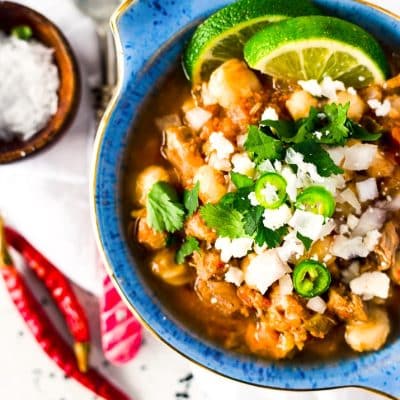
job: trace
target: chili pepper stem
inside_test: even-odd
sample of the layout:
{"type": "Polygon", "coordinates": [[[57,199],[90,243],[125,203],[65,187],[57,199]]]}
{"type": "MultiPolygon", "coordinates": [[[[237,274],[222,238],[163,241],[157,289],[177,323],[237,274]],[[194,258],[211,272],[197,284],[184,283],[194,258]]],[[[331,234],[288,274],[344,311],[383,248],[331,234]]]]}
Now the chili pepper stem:
{"type": "Polygon", "coordinates": [[[90,348],[90,344],[87,342],[75,342],[73,347],[77,362],[79,370],[84,373],[88,372],[88,360],[90,348]]]}

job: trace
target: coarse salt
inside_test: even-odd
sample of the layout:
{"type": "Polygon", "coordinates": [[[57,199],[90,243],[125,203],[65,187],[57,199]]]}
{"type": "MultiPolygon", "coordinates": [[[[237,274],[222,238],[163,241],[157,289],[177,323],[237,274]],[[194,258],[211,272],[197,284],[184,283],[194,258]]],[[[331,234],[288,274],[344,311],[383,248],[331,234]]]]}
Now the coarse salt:
{"type": "Polygon", "coordinates": [[[42,129],[57,111],[58,104],[59,72],[53,61],[53,50],[33,40],[27,41],[11,36],[7,36],[0,33],[0,80],[1,84],[0,99],[0,139],[9,141],[16,137],[27,140],[42,129]]]}

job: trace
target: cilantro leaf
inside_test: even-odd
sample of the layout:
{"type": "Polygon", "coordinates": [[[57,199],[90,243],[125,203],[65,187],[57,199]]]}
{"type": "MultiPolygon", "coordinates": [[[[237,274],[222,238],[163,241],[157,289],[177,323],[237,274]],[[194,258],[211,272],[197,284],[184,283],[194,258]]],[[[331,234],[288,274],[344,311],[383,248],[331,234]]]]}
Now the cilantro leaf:
{"type": "Polygon", "coordinates": [[[193,237],[187,237],[185,241],[177,252],[176,255],[176,262],[179,264],[183,264],[185,260],[185,258],[189,256],[195,252],[198,252],[200,249],[198,240],[193,237]]]}
{"type": "Polygon", "coordinates": [[[318,111],[313,106],[310,110],[308,117],[303,119],[298,122],[298,132],[293,138],[291,142],[294,143],[300,143],[306,140],[311,140],[316,141],[319,139],[313,134],[320,128],[319,124],[321,120],[318,116],[318,111]]]}
{"type": "Polygon", "coordinates": [[[292,142],[293,138],[296,134],[297,130],[296,123],[292,121],[286,120],[264,120],[260,122],[260,126],[263,131],[265,131],[265,128],[274,128],[272,129],[268,129],[267,133],[277,136],[281,140],[288,143],[292,142]]]}
{"type": "Polygon", "coordinates": [[[174,188],[166,182],[157,182],[152,187],[148,195],[146,207],[147,209],[147,220],[150,227],[157,231],[167,231],[172,233],[179,230],[183,227],[185,213],[182,204],[179,203],[177,194],[174,188]]]}
{"type": "Polygon", "coordinates": [[[346,126],[349,103],[344,105],[332,103],[325,105],[321,113],[315,108],[311,107],[308,117],[301,120],[296,123],[288,121],[262,121],[259,126],[264,127],[274,128],[274,131],[270,130],[271,133],[275,133],[283,142],[290,143],[300,143],[307,140],[311,140],[319,143],[343,145],[349,136],[349,128],[346,126]],[[323,119],[319,116],[323,114],[323,119]],[[319,137],[316,132],[320,133],[319,137]]]}
{"type": "Polygon", "coordinates": [[[188,215],[191,216],[196,211],[199,206],[199,196],[200,184],[198,181],[192,190],[185,190],[183,195],[184,205],[187,211],[188,211],[188,215]]]}
{"type": "Polygon", "coordinates": [[[364,141],[376,141],[380,139],[382,135],[381,133],[370,133],[364,128],[360,125],[353,121],[349,120],[348,120],[346,124],[350,132],[350,136],[353,138],[358,139],[364,141]]]}
{"type": "Polygon", "coordinates": [[[322,136],[319,142],[326,144],[332,144],[343,145],[346,141],[349,134],[349,130],[346,125],[347,118],[347,114],[350,106],[349,102],[343,105],[333,103],[324,105],[324,113],[326,116],[328,122],[321,132],[322,136]]]}
{"type": "Polygon", "coordinates": [[[297,232],[297,237],[303,244],[306,250],[309,250],[311,248],[313,241],[313,240],[300,234],[301,233],[297,232]]]}
{"type": "Polygon", "coordinates": [[[252,186],[254,183],[252,179],[245,175],[235,172],[231,172],[230,175],[230,177],[234,185],[239,189],[252,186]]]}
{"type": "Polygon", "coordinates": [[[243,227],[243,217],[241,213],[233,208],[229,208],[223,205],[219,204],[215,205],[211,204],[207,204],[200,208],[200,213],[207,226],[215,230],[219,236],[231,238],[231,239],[238,238],[245,236],[245,233],[243,227]]]}
{"type": "Polygon", "coordinates": [[[313,141],[309,140],[293,145],[293,149],[298,152],[304,155],[304,161],[315,165],[317,169],[319,175],[323,177],[328,177],[334,175],[342,174],[344,171],[334,163],[327,151],[323,149],[321,145],[313,141]]]}
{"type": "Polygon", "coordinates": [[[243,221],[243,225],[245,233],[250,236],[253,236],[257,229],[259,225],[264,212],[264,211],[263,207],[257,206],[256,207],[252,207],[244,214],[243,221]]]}
{"type": "Polygon", "coordinates": [[[267,159],[272,160],[279,160],[283,159],[284,155],[284,147],[281,141],[269,136],[263,132],[255,126],[250,125],[248,131],[248,136],[244,146],[247,151],[253,158],[257,163],[259,163],[267,159]]]}
{"type": "Polygon", "coordinates": [[[284,226],[276,230],[272,230],[268,228],[264,227],[265,226],[260,222],[255,239],[255,242],[260,246],[267,244],[268,248],[275,248],[279,246],[282,242],[284,237],[288,231],[288,227],[284,226]]]}

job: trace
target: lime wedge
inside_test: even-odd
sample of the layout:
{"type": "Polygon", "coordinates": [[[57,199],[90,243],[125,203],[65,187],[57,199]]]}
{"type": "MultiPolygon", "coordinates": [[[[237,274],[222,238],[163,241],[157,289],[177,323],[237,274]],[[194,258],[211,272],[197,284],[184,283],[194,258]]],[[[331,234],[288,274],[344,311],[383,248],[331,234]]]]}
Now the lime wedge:
{"type": "Polygon", "coordinates": [[[243,59],[243,46],[249,38],[269,23],[280,21],[290,17],[303,15],[320,14],[319,10],[311,4],[310,0],[240,0],[215,13],[199,26],[195,32],[184,54],[183,63],[186,75],[195,84],[208,79],[212,71],[225,61],[232,58],[243,59]]]}
{"type": "Polygon", "coordinates": [[[244,50],[245,59],[249,66],[266,74],[279,78],[293,80],[304,80],[315,79],[320,80],[324,77],[328,76],[335,80],[342,81],[345,85],[357,88],[363,87],[373,83],[382,83],[388,75],[389,67],[383,50],[374,38],[360,27],[346,21],[332,17],[316,16],[307,16],[292,19],[269,25],[254,35],[246,44],[244,50]]]}

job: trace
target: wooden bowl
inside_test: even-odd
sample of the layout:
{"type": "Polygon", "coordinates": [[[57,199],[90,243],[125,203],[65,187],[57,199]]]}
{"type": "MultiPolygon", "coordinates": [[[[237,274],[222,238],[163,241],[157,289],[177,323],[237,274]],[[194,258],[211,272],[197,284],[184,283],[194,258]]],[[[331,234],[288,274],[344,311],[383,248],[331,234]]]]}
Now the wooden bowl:
{"type": "Polygon", "coordinates": [[[27,7],[14,3],[5,1],[5,2],[0,1],[0,30],[8,34],[12,28],[18,25],[26,25],[30,26],[33,32],[33,37],[46,46],[54,49],[54,62],[58,68],[60,81],[58,93],[58,108],[56,114],[48,121],[47,125],[28,140],[14,140],[10,142],[5,142],[0,140],[0,163],[7,163],[21,159],[33,154],[42,149],[60,137],[63,132],[69,127],[76,114],[80,98],[80,77],[76,59],[71,48],[66,39],[59,29],[50,21],[46,17],[27,7]]]}

